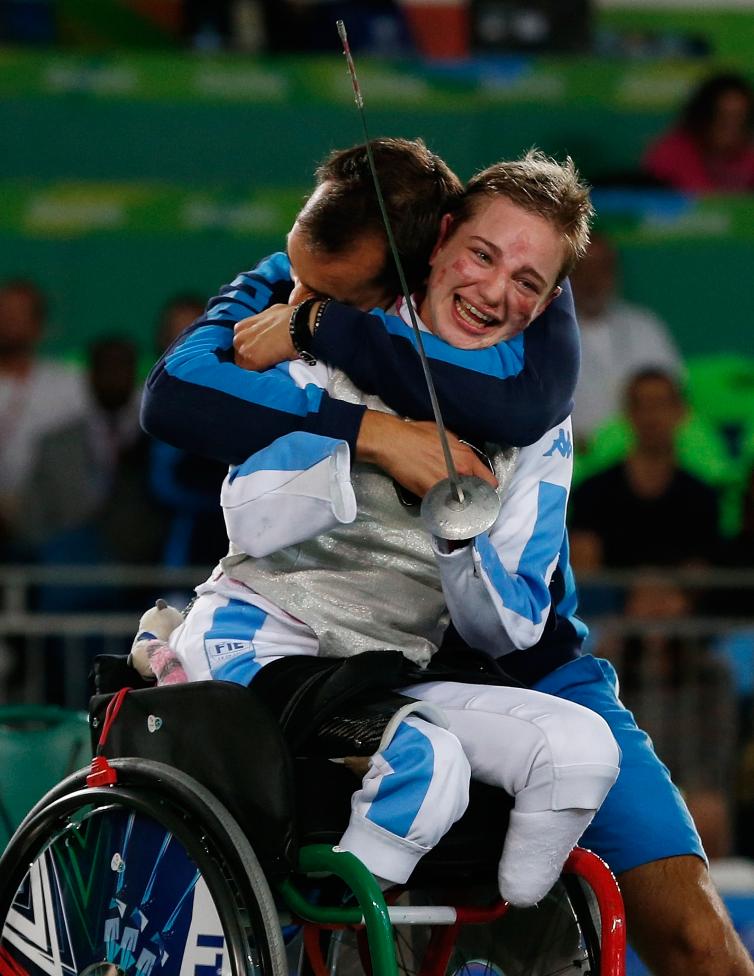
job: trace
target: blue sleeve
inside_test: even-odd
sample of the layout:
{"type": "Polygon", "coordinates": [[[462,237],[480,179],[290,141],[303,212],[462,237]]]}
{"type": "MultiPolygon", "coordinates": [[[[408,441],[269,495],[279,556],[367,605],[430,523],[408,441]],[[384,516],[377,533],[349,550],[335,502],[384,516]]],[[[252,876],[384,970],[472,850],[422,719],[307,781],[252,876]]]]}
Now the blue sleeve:
{"type": "MultiPolygon", "coordinates": [[[[300,430],[347,441],[353,453],[365,407],[336,400],[314,385],[300,389],[288,375],[286,364],[260,373],[240,369],[233,362],[233,324],[289,297],[291,286],[288,256],[278,252],[237,278],[210,301],[204,315],[177,340],[153,368],[146,383],[142,407],[142,424],[149,434],[174,446],[234,465],[279,437],[300,430]]],[[[445,421],[452,432],[477,444],[487,440],[519,446],[529,444],[570,414],[579,361],[578,335],[570,288],[566,283],[563,294],[519,337],[486,350],[457,350],[428,333],[424,338],[445,421]]],[[[322,359],[343,370],[364,392],[376,394],[397,413],[417,419],[434,419],[412,329],[395,316],[365,313],[333,302],[326,310],[312,349],[322,359]]]]}
{"type": "Polygon", "coordinates": [[[149,481],[153,496],[166,507],[190,516],[217,511],[220,489],[227,470],[226,465],[186,452],[160,441],[155,441],[150,445],[149,466],[149,481]]]}
{"type": "Polygon", "coordinates": [[[235,465],[282,435],[301,430],[347,441],[353,452],[365,407],[333,399],[314,384],[300,389],[289,375],[287,363],[258,374],[236,366],[233,359],[233,324],[278,302],[286,302],[291,288],[290,267],[286,254],[278,253],[264,260],[253,271],[240,275],[209,302],[204,315],[179,337],[155,365],[147,379],[142,404],[141,422],[147,433],[176,447],[235,465]]]}
{"type": "MultiPolygon", "coordinates": [[[[428,333],[422,335],[447,428],[465,439],[524,446],[535,442],[547,431],[571,414],[580,358],[578,328],[570,285],[566,280],[562,293],[523,334],[485,350],[457,350],[428,333]]],[[[325,310],[311,350],[324,361],[343,370],[356,385],[366,393],[375,394],[399,414],[419,420],[434,419],[412,328],[397,317],[378,313],[366,313],[334,303],[325,310]]]]}

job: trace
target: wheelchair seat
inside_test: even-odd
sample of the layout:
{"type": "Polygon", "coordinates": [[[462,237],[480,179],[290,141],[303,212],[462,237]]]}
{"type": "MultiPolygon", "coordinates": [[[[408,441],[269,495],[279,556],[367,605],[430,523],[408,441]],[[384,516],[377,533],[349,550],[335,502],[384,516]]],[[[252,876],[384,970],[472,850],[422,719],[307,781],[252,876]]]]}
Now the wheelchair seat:
{"type": "MultiPolygon", "coordinates": [[[[350,798],[360,782],[350,768],[322,757],[292,757],[278,722],[252,688],[219,680],[132,690],[126,695],[100,752],[107,758],[135,757],[165,763],[193,777],[223,803],[247,835],[267,875],[278,879],[295,870],[301,846],[316,843],[335,845],[349,822],[350,798]]],[[[512,800],[500,790],[472,782],[470,807],[435,849],[421,861],[413,876],[420,884],[441,878],[445,881],[494,879],[512,800]]],[[[92,698],[91,713],[93,748],[97,746],[110,694],[92,698]]]]}
{"type": "MultiPolygon", "coordinates": [[[[478,976],[481,971],[509,976],[624,976],[625,932],[620,895],[607,866],[588,852],[575,850],[553,890],[534,909],[512,910],[498,897],[495,877],[510,800],[499,791],[473,783],[469,810],[412,874],[409,890],[392,889],[389,907],[374,877],[355,856],[336,847],[349,818],[349,799],[359,780],[349,768],[318,756],[293,755],[280,723],[252,689],[224,682],[199,682],[186,685],[128,689],[91,699],[91,732],[99,757],[55,786],[28,814],[0,859],[0,971],[45,976],[121,973],[125,976],[184,976],[188,972],[233,976],[333,976],[364,971],[371,976],[478,976]],[[294,961],[304,952],[303,970],[294,961]]],[[[118,667],[117,686],[129,681],[129,674],[118,667]]]]}

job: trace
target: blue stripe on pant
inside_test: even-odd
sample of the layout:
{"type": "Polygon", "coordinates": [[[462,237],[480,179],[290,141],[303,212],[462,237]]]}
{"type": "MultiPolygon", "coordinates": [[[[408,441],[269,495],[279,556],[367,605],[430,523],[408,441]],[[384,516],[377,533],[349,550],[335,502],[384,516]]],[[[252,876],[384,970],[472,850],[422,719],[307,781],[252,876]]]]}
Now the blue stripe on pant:
{"type": "Polygon", "coordinates": [[[419,859],[435,845],[467,808],[470,773],[469,763],[457,738],[445,729],[412,715],[400,723],[393,738],[385,750],[374,755],[360,789],[353,794],[351,819],[339,846],[354,853],[377,876],[395,883],[405,883],[419,859]]]}
{"type": "Polygon", "coordinates": [[[425,799],[434,772],[434,751],[430,740],[424,733],[406,723],[401,723],[388,748],[382,755],[392,769],[392,774],[382,778],[376,795],[365,815],[367,819],[400,837],[406,837],[425,799]]]}
{"type": "Polygon", "coordinates": [[[253,639],[266,620],[268,615],[258,607],[242,601],[229,599],[227,605],[216,609],[213,615],[211,628],[204,633],[204,646],[213,679],[231,681],[247,686],[262,665],[257,664],[253,643],[253,639]]]}

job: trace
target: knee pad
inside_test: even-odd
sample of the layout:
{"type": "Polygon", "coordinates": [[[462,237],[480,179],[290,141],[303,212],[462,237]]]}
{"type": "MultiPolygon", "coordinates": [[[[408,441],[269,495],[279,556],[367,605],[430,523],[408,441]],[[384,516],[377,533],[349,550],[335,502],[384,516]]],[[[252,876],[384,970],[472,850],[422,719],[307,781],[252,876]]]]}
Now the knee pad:
{"type": "Polygon", "coordinates": [[[595,810],[599,807],[618,776],[620,763],[620,749],[607,723],[598,715],[585,708],[575,712],[568,712],[555,737],[547,737],[551,748],[549,760],[544,762],[544,756],[535,764],[526,786],[517,798],[517,807],[523,811],[579,809],[595,810]]]}

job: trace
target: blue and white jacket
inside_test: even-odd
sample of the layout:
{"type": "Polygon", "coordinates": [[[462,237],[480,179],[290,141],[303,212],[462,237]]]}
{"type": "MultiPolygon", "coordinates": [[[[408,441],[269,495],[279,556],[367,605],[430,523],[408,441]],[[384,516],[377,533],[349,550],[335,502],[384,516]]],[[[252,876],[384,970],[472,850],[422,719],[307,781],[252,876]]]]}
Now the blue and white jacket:
{"type": "MultiPolygon", "coordinates": [[[[561,598],[554,607],[550,588],[556,573],[567,576],[574,609],[573,581],[567,569],[565,517],[573,463],[570,418],[566,419],[533,444],[516,451],[495,469],[500,481],[501,510],[492,528],[460,549],[446,553],[441,542],[432,543],[417,514],[407,517],[385,475],[358,463],[353,466],[353,486],[348,482],[347,444],[321,435],[299,432],[282,437],[232,470],[223,486],[222,503],[233,555],[222,562],[226,573],[312,627],[325,654],[343,656],[365,648],[397,647],[418,664],[426,664],[437,648],[449,611],[456,628],[468,644],[497,658],[538,644],[552,612],[571,617],[571,606],[561,598]]],[[[320,363],[310,368],[297,361],[291,368],[291,376],[299,386],[320,385],[353,402],[364,402],[373,409],[385,409],[378,399],[365,396],[339,371],[320,363]]],[[[574,617],[570,622],[574,637],[583,636],[581,622],[574,617]]],[[[396,314],[410,322],[405,307],[396,314]]]]}
{"type": "MultiPolygon", "coordinates": [[[[571,449],[569,412],[578,366],[578,335],[569,288],[519,337],[486,350],[458,350],[428,334],[426,348],[448,428],[471,441],[526,445],[494,529],[465,549],[449,554],[436,553],[445,597],[457,629],[469,643],[498,655],[533,647],[548,632],[566,636],[569,653],[577,652],[586,629],[574,615],[576,604],[572,575],[568,566],[565,510],[570,480],[571,449]]],[[[261,373],[246,372],[233,364],[233,323],[289,296],[291,285],[287,256],[278,253],[237,279],[208,304],[206,314],[177,341],[154,368],[147,383],[142,418],[147,431],[178,446],[237,464],[284,435],[299,431],[346,442],[352,454],[365,404],[337,400],[316,383],[297,384],[291,372],[297,364],[286,363],[261,373]]],[[[392,410],[417,419],[433,418],[410,324],[385,312],[365,313],[334,303],[327,308],[312,348],[317,356],[344,371],[364,392],[378,395],[392,410]]]]}
{"type": "MultiPolygon", "coordinates": [[[[261,262],[254,270],[241,274],[208,303],[205,313],[172,345],[153,368],[146,383],[142,406],[142,424],[149,434],[172,445],[231,464],[238,464],[282,435],[298,430],[345,440],[353,452],[365,405],[341,402],[317,386],[298,387],[289,376],[289,362],[256,374],[235,366],[233,355],[233,325],[242,319],[288,299],[292,286],[288,256],[279,252],[261,262]]],[[[462,438],[478,444],[489,442],[519,446],[534,443],[543,433],[570,415],[579,364],[579,339],[570,287],[565,281],[563,292],[523,334],[485,350],[458,350],[433,336],[427,336],[426,349],[447,428],[462,438]]],[[[327,307],[311,348],[318,358],[343,371],[363,393],[376,395],[396,413],[418,420],[434,419],[412,328],[397,316],[378,311],[367,313],[334,302],[327,307]]]]}

